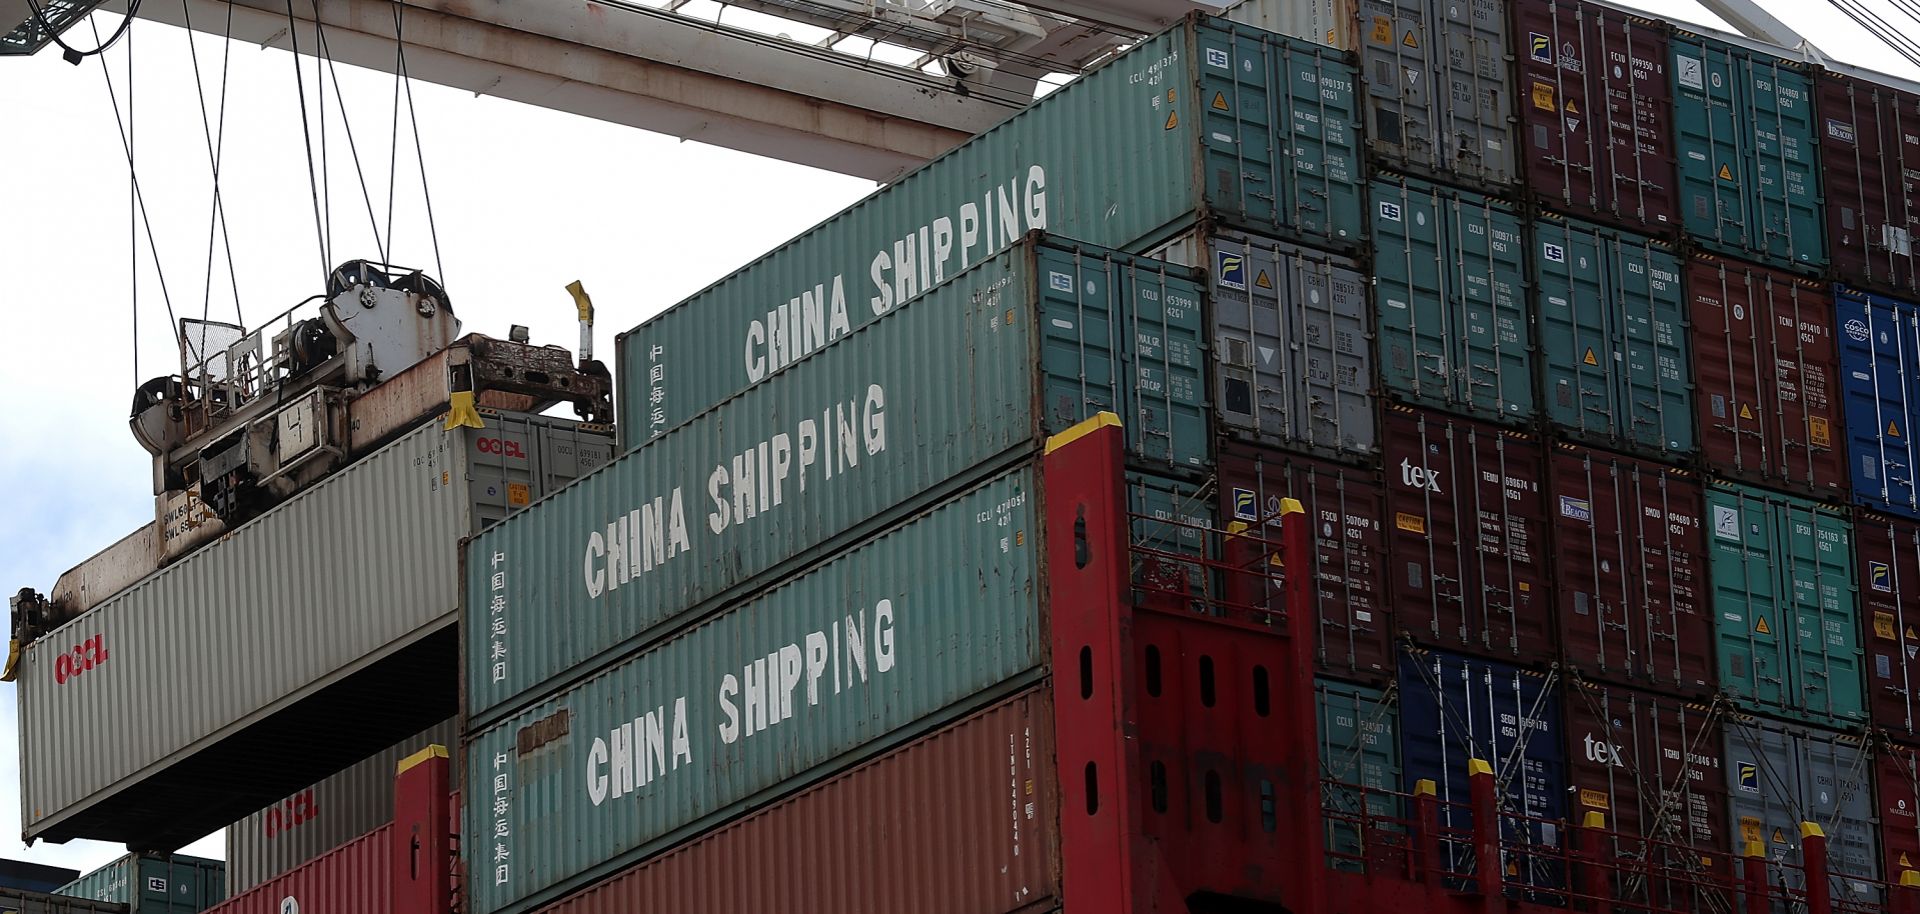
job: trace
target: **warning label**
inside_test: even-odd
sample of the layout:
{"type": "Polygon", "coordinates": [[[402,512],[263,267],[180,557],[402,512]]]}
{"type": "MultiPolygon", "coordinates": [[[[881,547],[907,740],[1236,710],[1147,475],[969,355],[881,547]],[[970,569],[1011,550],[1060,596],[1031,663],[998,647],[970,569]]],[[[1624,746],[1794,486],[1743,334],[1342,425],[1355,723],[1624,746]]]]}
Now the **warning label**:
{"type": "Polygon", "coordinates": [[[1230,108],[1223,92],[1217,92],[1211,104],[1212,108],[1221,111],[1229,111],[1230,108]]]}
{"type": "Polygon", "coordinates": [[[1424,519],[1419,516],[1402,512],[1397,512],[1395,520],[1396,527],[1400,530],[1424,535],[1427,531],[1425,526],[1424,519]]]}
{"type": "Polygon", "coordinates": [[[1732,181],[1733,175],[1728,165],[1722,164],[1718,172],[1718,176],[1721,180],[1732,181]]]}
{"type": "Polygon", "coordinates": [[[1818,447],[1831,447],[1831,442],[1829,419],[1818,417],[1809,417],[1809,434],[1811,443],[1818,447]]]}
{"type": "Polygon", "coordinates": [[[1271,280],[1267,271],[1261,270],[1257,275],[1255,283],[1256,286],[1263,289],[1272,289],[1273,285],[1271,280]]]}
{"type": "Polygon", "coordinates": [[[1755,622],[1753,631],[1758,634],[1772,634],[1771,629],[1769,624],[1764,616],[1757,616],[1755,622]]]}
{"type": "Polygon", "coordinates": [[[1886,434],[1890,437],[1899,437],[1901,434],[1896,421],[1890,420],[1887,427],[1886,434]]]}
{"type": "Polygon", "coordinates": [[[1176,129],[1179,123],[1177,112],[1170,112],[1166,121],[1164,129],[1170,131],[1176,129]]]}
{"type": "Polygon", "coordinates": [[[1548,111],[1555,111],[1556,107],[1554,87],[1550,84],[1534,83],[1531,93],[1532,102],[1536,108],[1548,111]]]}
{"type": "Polygon", "coordinates": [[[1579,791],[1580,801],[1583,806],[1594,809],[1603,810],[1610,809],[1607,795],[1602,791],[1584,788],[1579,791]]]}
{"type": "Polygon", "coordinates": [[[1589,346],[1584,355],[1582,361],[1589,366],[1598,366],[1599,362],[1593,349],[1589,346]]]}
{"type": "Polygon", "coordinates": [[[1380,44],[1387,44],[1392,42],[1393,28],[1391,19],[1387,17],[1377,16],[1373,18],[1370,38],[1374,42],[1380,44]]]}
{"type": "Polygon", "coordinates": [[[1888,640],[1898,640],[1897,627],[1893,616],[1886,612],[1875,612],[1873,620],[1874,633],[1876,637],[1888,640]]]}

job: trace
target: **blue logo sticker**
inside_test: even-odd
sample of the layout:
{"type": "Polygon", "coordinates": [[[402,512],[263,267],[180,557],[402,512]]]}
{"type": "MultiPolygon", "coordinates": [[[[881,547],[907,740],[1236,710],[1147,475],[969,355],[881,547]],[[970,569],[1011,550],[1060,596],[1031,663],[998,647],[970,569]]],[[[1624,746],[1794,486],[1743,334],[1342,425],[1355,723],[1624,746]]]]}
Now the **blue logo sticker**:
{"type": "Polygon", "coordinates": [[[1566,496],[1560,496],[1559,501],[1562,516],[1584,522],[1592,522],[1591,506],[1589,501],[1566,496]]]}
{"type": "Polygon", "coordinates": [[[1893,588],[1891,582],[1891,569],[1888,563],[1876,561],[1869,562],[1870,570],[1870,584],[1873,589],[1885,592],[1892,592],[1893,588]]]}
{"type": "Polygon", "coordinates": [[[1554,61],[1550,36],[1539,33],[1530,33],[1530,55],[1533,60],[1543,63],[1552,64],[1554,61]]]}
{"type": "Polygon", "coordinates": [[[1758,768],[1756,764],[1742,761],[1737,763],[1737,785],[1740,790],[1759,793],[1758,774],[1758,768]]]}
{"type": "Polygon", "coordinates": [[[1071,294],[1074,290],[1073,278],[1067,274],[1059,272],[1050,272],[1049,279],[1050,285],[1053,290],[1071,294]]]}
{"type": "Polygon", "coordinates": [[[1224,288],[1240,291],[1244,291],[1248,288],[1245,273],[1245,259],[1242,255],[1226,251],[1215,251],[1217,284],[1224,288]]]}
{"type": "Polygon", "coordinates": [[[1232,492],[1234,516],[1239,520],[1254,521],[1258,519],[1258,513],[1255,493],[1248,489],[1235,487],[1232,492]]]}

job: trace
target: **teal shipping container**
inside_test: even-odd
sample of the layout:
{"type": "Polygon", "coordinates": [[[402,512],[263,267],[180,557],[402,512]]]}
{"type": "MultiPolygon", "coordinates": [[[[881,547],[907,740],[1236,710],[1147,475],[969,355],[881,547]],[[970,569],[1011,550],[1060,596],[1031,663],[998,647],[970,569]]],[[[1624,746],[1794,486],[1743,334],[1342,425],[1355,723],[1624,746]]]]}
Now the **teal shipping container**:
{"type": "Polygon", "coordinates": [[[1695,448],[1692,368],[1689,349],[1687,309],[1680,259],[1670,245],[1645,236],[1570,219],[1548,216],[1533,222],[1535,242],[1532,261],[1538,305],[1539,360],[1545,416],[1569,436],[1585,442],[1638,453],[1670,463],[1683,463],[1695,448]]]}
{"type": "Polygon", "coordinates": [[[1822,184],[1816,158],[1818,146],[1810,73],[1805,65],[1776,57],[1761,45],[1751,45],[1729,37],[1676,29],[1671,43],[1674,114],[1679,158],[1682,220],[1686,232],[1701,245],[1733,256],[1759,260],[1807,272],[1820,272],[1828,264],[1822,184]]]}
{"type": "Polygon", "coordinates": [[[196,914],[226,900],[225,864],[221,861],[184,855],[155,855],[129,854],[62,887],[55,894],[128,905],[129,914],[196,914]]]}
{"type": "Polygon", "coordinates": [[[668,435],[655,439],[469,542],[464,610],[469,721],[484,724],[520,702],[579,677],[713,605],[890,522],[889,512],[919,510],[1033,451],[1044,436],[1104,410],[1121,415],[1135,462],[1150,470],[1201,469],[1212,445],[1201,344],[1205,333],[1198,282],[1184,268],[1033,237],[821,352],[668,435]]]}
{"type": "Polygon", "coordinates": [[[1382,382],[1390,394],[1410,403],[1510,424],[1530,421],[1535,413],[1532,332],[1526,295],[1525,244],[1521,217],[1511,203],[1414,179],[1386,176],[1371,182],[1374,297],[1382,382]]]}
{"type": "Polygon", "coordinates": [[[1723,482],[1708,488],[1706,496],[1718,662],[1721,690],[1741,707],[1767,716],[1784,717],[1836,728],[1867,720],[1851,524],[1839,511],[1814,502],[1723,482]]]}
{"type": "Polygon", "coordinates": [[[508,719],[473,733],[466,748],[469,780],[464,847],[489,849],[471,857],[468,914],[525,911],[620,869],[724,820],[976,710],[1039,678],[1050,647],[1045,634],[1040,491],[1029,463],[910,520],[508,719]]]}
{"type": "Polygon", "coordinates": [[[1315,684],[1322,777],[1337,783],[1324,789],[1329,866],[1341,870],[1360,872],[1365,870],[1364,847],[1379,840],[1378,836],[1362,836],[1363,829],[1381,827],[1383,823],[1404,818],[1395,792],[1402,790],[1397,698],[1392,691],[1317,677],[1315,684]]]}
{"type": "Polygon", "coordinates": [[[1218,223],[1334,248],[1358,248],[1365,230],[1364,183],[1355,95],[1356,75],[1347,53],[1220,20],[1198,18],[1161,33],[619,338],[616,358],[622,443],[628,448],[677,425],[987,258],[1034,229],[1141,253],[1209,218],[1218,223]]]}

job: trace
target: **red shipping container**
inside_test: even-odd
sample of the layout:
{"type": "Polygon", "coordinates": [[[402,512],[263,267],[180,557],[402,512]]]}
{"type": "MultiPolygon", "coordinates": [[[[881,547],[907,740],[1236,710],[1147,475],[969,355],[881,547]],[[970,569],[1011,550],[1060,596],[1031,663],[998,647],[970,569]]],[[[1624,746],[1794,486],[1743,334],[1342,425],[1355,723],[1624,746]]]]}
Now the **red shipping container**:
{"type": "Polygon", "coordinates": [[[1554,521],[1554,569],[1559,608],[1559,633],[1567,665],[1587,676],[1625,685],[1698,696],[1714,691],[1713,621],[1707,595],[1706,543],[1701,521],[1703,494],[1698,480],[1684,470],[1562,444],[1550,457],[1548,506],[1554,521]]]}
{"type": "Polygon", "coordinates": [[[285,914],[288,910],[312,914],[327,912],[351,912],[355,914],[387,914],[391,911],[390,858],[393,828],[391,822],[209,909],[205,914],[285,914]],[[282,904],[291,898],[296,906],[289,908],[282,904]]]}
{"type": "Polygon", "coordinates": [[[1920,682],[1920,604],[1920,523],[1862,512],[1856,516],[1854,543],[1859,572],[1863,646],[1867,653],[1866,676],[1869,715],[1872,722],[1897,739],[1920,740],[1920,718],[1912,704],[1920,682]]]}
{"type": "Polygon", "coordinates": [[[1820,122],[1820,155],[1827,213],[1830,255],[1836,274],[1847,282],[1910,298],[1920,294],[1920,251],[1915,248],[1915,235],[1920,233],[1920,183],[1912,177],[1920,172],[1920,95],[1824,69],[1819,74],[1816,89],[1820,122]]]}
{"type": "Polygon", "coordinates": [[[1698,255],[1687,266],[1687,282],[1696,385],[1697,433],[1704,460],[1714,472],[1734,479],[1806,493],[1825,499],[1845,498],[1849,485],[1838,389],[1838,348],[1833,334],[1834,302],[1826,287],[1780,272],[1728,259],[1698,255]]]}
{"type": "Polygon", "coordinates": [[[1556,656],[1547,579],[1544,456],[1540,443],[1529,434],[1428,411],[1390,405],[1383,419],[1383,440],[1388,510],[1393,519],[1388,541],[1391,611],[1397,625],[1416,639],[1438,647],[1519,662],[1548,661],[1556,656]]]}
{"type": "Polygon", "coordinates": [[[1514,55],[1520,63],[1519,101],[1528,182],[1542,206],[1607,222],[1644,234],[1666,236],[1678,232],[1676,155],[1672,131],[1673,101],[1668,75],[1667,24],[1580,0],[1517,0],[1512,4],[1514,55]]]}
{"type": "MultiPolygon", "coordinates": [[[[1719,718],[1708,704],[1607,685],[1570,682],[1566,689],[1566,726],[1573,819],[1580,824],[1588,812],[1603,813],[1607,829],[1615,833],[1614,859],[1648,859],[1669,872],[1699,872],[1712,881],[1726,880],[1733,872],[1728,813],[1728,785],[1722,757],[1723,739],[1719,718]],[[1637,837],[1657,842],[1646,846],[1637,837]]],[[[1691,904],[1698,887],[1681,878],[1643,878],[1637,873],[1619,881],[1617,898],[1651,903],[1656,910],[1698,910],[1691,904]]]]}
{"type": "MultiPolygon", "coordinates": [[[[1379,683],[1393,678],[1396,669],[1393,627],[1387,610],[1385,509],[1380,473],[1261,448],[1223,445],[1217,457],[1222,521],[1248,524],[1264,541],[1280,540],[1280,499],[1291,497],[1301,501],[1312,523],[1315,551],[1314,581],[1319,613],[1316,659],[1319,671],[1339,678],[1379,683]]],[[[1263,604],[1279,610],[1282,596],[1276,585],[1262,597],[1263,604]]]]}
{"type": "Polygon", "coordinates": [[[1881,824],[1881,843],[1886,881],[1898,885],[1903,872],[1920,872],[1920,766],[1920,749],[1883,742],[1875,750],[1875,774],[1881,824]]]}

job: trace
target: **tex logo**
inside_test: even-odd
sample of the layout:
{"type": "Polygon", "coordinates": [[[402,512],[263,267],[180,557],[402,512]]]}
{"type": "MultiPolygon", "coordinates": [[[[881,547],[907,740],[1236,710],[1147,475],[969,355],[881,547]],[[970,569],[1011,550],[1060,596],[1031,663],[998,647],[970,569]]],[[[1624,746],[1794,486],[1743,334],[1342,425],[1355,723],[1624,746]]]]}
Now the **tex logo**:
{"type": "Polygon", "coordinates": [[[1535,32],[1530,34],[1529,39],[1530,57],[1535,61],[1548,64],[1554,63],[1553,51],[1550,36],[1535,32]]]}
{"type": "Polygon", "coordinates": [[[1235,487],[1232,492],[1232,499],[1234,515],[1236,519],[1252,522],[1258,519],[1258,507],[1255,493],[1251,490],[1243,488],[1235,487]]]}
{"type": "Polygon", "coordinates": [[[1759,776],[1757,764],[1744,761],[1736,762],[1736,783],[1739,790],[1757,793],[1759,792],[1759,776]]]}
{"type": "Polygon", "coordinates": [[[1223,288],[1244,292],[1247,288],[1245,272],[1246,261],[1244,256],[1229,251],[1215,251],[1215,271],[1217,284],[1223,288]]]}
{"type": "Polygon", "coordinates": [[[1874,561],[1869,561],[1869,572],[1870,586],[1875,590],[1885,592],[1892,592],[1891,571],[1889,563],[1874,561]]]}

